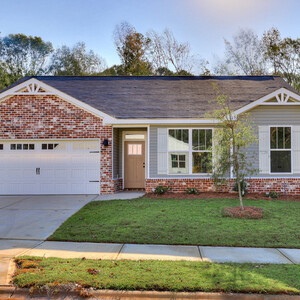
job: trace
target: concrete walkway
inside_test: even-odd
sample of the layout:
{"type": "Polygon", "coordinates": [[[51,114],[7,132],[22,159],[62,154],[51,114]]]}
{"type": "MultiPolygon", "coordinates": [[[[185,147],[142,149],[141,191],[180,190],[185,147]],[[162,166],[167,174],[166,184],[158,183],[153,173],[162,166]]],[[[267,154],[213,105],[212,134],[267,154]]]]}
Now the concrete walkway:
{"type": "Polygon", "coordinates": [[[285,264],[300,264],[300,249],[266,248],[221,247],[199,246],[169,245],[155,245],[133,244],[94,243],[61,242],[47,241],[43,242],[31,241],[17,241],[3,241],[2,239],[0,254],[2,258],[14,256],[28,255],[32,256],[72,258],[109,259],[118,259],[145,260],[149,259],[160,260],[177,260],[200,261],[207,261],[221,263],[231,262],[242,263],[262,263],[285,264]],[[5,250],[3,244],[8,244],[5,250]]]}
{"type": "Polygon", "coordinates": [[[138,198],[143,196],[146,193],[143,191],[123,191],[118,193],[105,195],[100,195],[92,200],[93,201],[99,201],[116,200],[126,200],[138,198]]]}

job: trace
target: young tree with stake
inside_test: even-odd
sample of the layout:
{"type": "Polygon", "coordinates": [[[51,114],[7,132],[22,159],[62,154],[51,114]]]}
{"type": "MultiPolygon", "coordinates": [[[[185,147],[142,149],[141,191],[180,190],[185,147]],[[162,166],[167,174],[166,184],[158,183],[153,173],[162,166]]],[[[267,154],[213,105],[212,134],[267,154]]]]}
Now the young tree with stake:
{"type": "Polygon", "coordinates": [[[220,93],[219,89],[214,85],[217,95],[215,102],[217,107],[209,116],[219,121],[218,126],[214,132],[214,147],[213,177],[216,179],[229,179],[231,170],[236,181],[239,197],[241,209],[244,210],[243,199],[242,200],[244,187],[242,185],[246,177],[249,177],[258,171],[253,167],[251,156],[255,156],[248,152],[249,146],[257,143],[257,138],[255,126],[250,117],[249,114],[245,113],[241,115],[235,115],[231,107],[230,97],[220,93]]]}

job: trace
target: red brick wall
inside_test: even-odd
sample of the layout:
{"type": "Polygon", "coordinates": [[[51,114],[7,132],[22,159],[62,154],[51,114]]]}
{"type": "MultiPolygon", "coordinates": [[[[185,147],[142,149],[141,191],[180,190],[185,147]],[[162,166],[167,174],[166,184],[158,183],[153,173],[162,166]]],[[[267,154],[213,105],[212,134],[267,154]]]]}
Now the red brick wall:
{"type": "Polygon", "coordinates": [[[96,138],[100,140],[101,146],[101,154],[100,158],[101,174],[100,182],[101,186],[101,193],[111,193],[115,192],[115,185],[112,179],[112,128],[109,126],[104,126],[101,119],[53,95],[16,95],[0,103],[0,139],[44,139],[79,138],[83,139],[87,138],[96,138]],[[102,145],[103,139],[108,139],[110,145],[106,147],[102,145]]]}
{"type": "Polygon", "coordinates": [[[115,192],[118,192],[123,190],[123,179],[121,178],[117,178],[119,179],[114,179],[114,188],[115,192]]]}
{"type": "Polygon", "coordinates": [[[102,121],[95,116],[61,99],[56,96],[42,95],[29,96],[19,95],[10,98],[0,103],[0,139],[31,139],[64,138],[99,138],[102,125],[102,121]]]}
{"type": "MultiPolygon", "coordinates": [[[[273,190],[282,193],[280,194],[295,195],[300,195],[300,178],[271,178],[257,179],[253,178],[253,179],[248,180],[248,191],[251,193],[262,193],[269,192],[273,190]]],[[[176,193],[183,192],[187,187],[192,188],[197,188],[201,192],[207,192],[216,191],[215,185],[211,179],[193,178],[195,179],[146,179],[146,192],[152,192],[155,187],[159,185],[165,186],[172,187],[172,191],[176,193]]],[[[232,192],[232,188],[234,184],[234,180],[232,180],[222,187],[222,192],[232,192]]]]}

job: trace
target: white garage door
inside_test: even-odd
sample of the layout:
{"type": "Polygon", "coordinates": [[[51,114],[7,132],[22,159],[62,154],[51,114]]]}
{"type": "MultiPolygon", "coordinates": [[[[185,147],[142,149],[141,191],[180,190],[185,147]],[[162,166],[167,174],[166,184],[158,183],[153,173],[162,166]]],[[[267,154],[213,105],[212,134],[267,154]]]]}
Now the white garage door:
{"type": "Polygon", "coordinates": [[[99,194],[100,190],[100,149],[99,141],[90,141],[92,140],[78,141],[13,141],[0,141],[0,194],[94,194],[99,194]]]}

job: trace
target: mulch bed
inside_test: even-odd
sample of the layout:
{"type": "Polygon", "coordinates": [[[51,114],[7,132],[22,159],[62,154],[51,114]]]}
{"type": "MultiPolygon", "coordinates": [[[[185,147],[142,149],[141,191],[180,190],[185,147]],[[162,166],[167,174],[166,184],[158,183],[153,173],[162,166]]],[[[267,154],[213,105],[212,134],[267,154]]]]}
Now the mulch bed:
{"type": "Polygon", "coordinates": [[[237,218],[255,219],[259,219],[263,218],[263,211],[262,209],[258,207],[248,206],[249,207],[244,207],[244,210],[241,209],[241,207],[227,207],[223,209],[223,216],[237,218]]]}
{"type": "MultiPolygon", "coordinates": [[[[152,198],[155,199],[159,198],[172,199],[201,199],[222,198],[238,198],[238,194],[236,193],[220,192],[200,192],[198,195],[182,193],[166,192],[168,193],[160,194],[162,195],[157,195],[153,193],[147,193],[144,197],[152,198]]],[[[259,193],[249,193],[242,198],[245,199],[256,199],[273,200],[294,201],[300,201],[300,196],[298,195],[288,195],[286,196],[282,195],[278,198],[277,199],[273,199],[269,197],[266,197],[265,194],[259,193]]]]}

